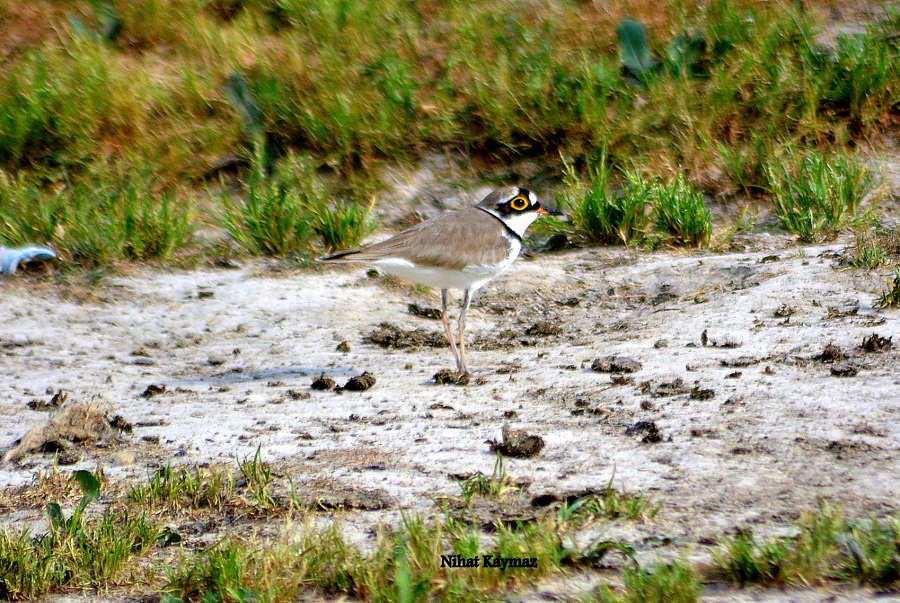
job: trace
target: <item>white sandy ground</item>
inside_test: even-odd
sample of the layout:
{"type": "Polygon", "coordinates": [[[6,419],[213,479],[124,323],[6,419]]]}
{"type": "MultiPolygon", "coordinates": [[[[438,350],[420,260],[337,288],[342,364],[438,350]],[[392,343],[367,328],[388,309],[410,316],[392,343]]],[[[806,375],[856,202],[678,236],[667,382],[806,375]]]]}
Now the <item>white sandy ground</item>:
{"type": "MultiPolygon", "coordinates": [[[[470,364],[494,368],[517,367],[510,374],[487,373],[483,385],[435,386],[430,376],[453,363],[449,349],[384,350],[361,340],[381,322],[439,331],[440,323],[408,314],[405,291],[365,276],[365,270],[273,272],[256,263],[237,270],[147,271],[114,280],[99,303],[68,300],[26,279],[8,279],[0,299],[0,454],[48,415],[26,408],[28,400],[49,398],[48,390],[65,389],[75,401],[101,395],[135,427],[128,446],[116,454],[88,455],[71,469],[102,466],[112,478],[144,478],[158,463],[244,459],[261,447],[265,459],[286,463],[297,485],[331,483],[364,492],[382,489],[397,503],[393,511],[357,513],[366,526],[399,508],[434,512],[433,496],[460,494],[450,474],[492,470],[495,458],[485,440],[499,437],[502,423],[543,436],[547,446],[536,459],[508,461],[510,475],[531,480],[530,495],[604,487],[608,483],[665,502],[657,520],[637,526],[614,524],[598,535],[629,540],[645,556],[681,556],[709,562],[713,542],[736,526],[750,526],[760,537],[784,532],[823,498],[854,516],[900,512],[900,404],[897,351],[864,355],[858,345],[873,331],[898,343],[898,311],[872,307],[885,286],[886,274],[842,269],[833,256],[843,246],[793,247],[785,239],[759,234],[742,253],[634,253],[618,248],[543,255],[532,261],[522,259],[477,295],[469,320],[470,364]],[[591,360],[614,353],[643,363],[633,385],[612,386],[609,375],[590,371],[591,360]],[[312,378],[323,373],[341,383],[365,370],[378,379],[371,391],[336,393],[310,390],[312,378]],[[841,346],[860,369],[856,377],[832,377],[830,365],[813,359],[829,342],[841,346]],[[650,381],[650,390],[679,378],[688,386],[715,390],[711,399],[643,394],[638,384],[650,381]],[[625,429],[639,420],[655,420],[665,441],[647,445],[625,429]],[[524,336],[537,320],[553,320],[565,330],[560,336],[524,336]],[[168,392],[148,399],[140,395],[150,384],[165,385],[168,392]],[[739,369],[721,364],[739,356],[759,361],[739,369]],[[774,315],[784,305],[795,311],[788,317],[774,315]],[[351,344],[348,354],[335,350],[342,340],[351,344]]],[[[706,601],[900,601],[900,597],[862,592],[709,590],[706,601]]],[[[32,455],[20,465],[0,467],[0,487],[27,483],[50,462],[50,455],[32,455]]]]}

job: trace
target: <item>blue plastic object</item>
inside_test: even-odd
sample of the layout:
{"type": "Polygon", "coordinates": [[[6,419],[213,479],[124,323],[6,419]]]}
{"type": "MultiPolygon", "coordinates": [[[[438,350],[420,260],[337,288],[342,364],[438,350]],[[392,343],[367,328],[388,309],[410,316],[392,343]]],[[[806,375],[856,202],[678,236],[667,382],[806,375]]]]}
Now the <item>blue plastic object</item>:
{"type": "Polygon", "coordinates": [[[0,272],[7,274],[14,274],[21,263],[33,261],[40,261],[52,259],[57,257],[56,252],[50,248],[37,246],[32,247],[14,248],[0,247],[0,272]]]}

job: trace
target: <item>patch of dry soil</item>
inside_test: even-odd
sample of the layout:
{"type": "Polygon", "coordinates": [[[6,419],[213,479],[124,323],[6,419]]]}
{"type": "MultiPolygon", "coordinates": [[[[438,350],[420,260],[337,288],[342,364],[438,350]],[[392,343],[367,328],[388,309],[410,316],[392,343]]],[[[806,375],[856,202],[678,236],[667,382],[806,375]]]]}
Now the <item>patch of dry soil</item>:
{"type": "MultiPolygon", "coordinates": [[[[49,420],[42,403],[62,388],[71,400],[90,401],[99,395],[134,428],[125,445],[89,448],[71,469],[103,466],[109,476],[142,478],[158,464],[247,458],[260,446],[266,459],[284,462],[295,483],[353,489],[377,501],[368,518],[400,508],[434,511],[432,497],[459,494],[459,486],[448,476],[494,469],[490,440],[499,441],[503,424],[544,439],[538,456],[508,460],[509,474],[531,480],[529,496],[615,486],[649,495],[666,503],[657,521],[616,533],[647,555],[683,554],[709,560],[709,546],[728,530],[749,525],[762,537],[782,530],[824,497],[853,515],[898,511],[900,428],[897,349],[866,352],[859,347],[873,332],[898,344],[898,313],[872,305],[885,286],[885,274],[839,269],[833,256],[842,246],[794,247],[783,239],[761,235],[753,242],[757,251],[726,254],[661,252],[635,254],[619,248],[572,252],[518,261],[508,273],[479,292],[469,318],[470,364],[492,368],[464,385],[437,385],[432,376],[453,364],[449,348],[426,345],[382,348],[368,341],[383,322],[398,326],[401,334],[419,329],[440,334],[440,324],[422,312],[410,313],[408,296],[357,269],[272,275],[254,264],[234,271],[146,272],[116,279],[113,301],[98,303],[69,302],[17,278],[6,281],[0,312],[0,451],[8,452],[25,433],[49,420]],[[376,380],[371,388],[356,392],[342,386],[366,372],[376,380]],[[320,375],[334,382],[336,389],[312,389],[320,375]]],[[[0,487],[24,484],[51,461],[50,453],[37,453],[0,468],[0,487]]],[[[710,601],[749,600],[743,595],[707,594],[710,601]]]]}

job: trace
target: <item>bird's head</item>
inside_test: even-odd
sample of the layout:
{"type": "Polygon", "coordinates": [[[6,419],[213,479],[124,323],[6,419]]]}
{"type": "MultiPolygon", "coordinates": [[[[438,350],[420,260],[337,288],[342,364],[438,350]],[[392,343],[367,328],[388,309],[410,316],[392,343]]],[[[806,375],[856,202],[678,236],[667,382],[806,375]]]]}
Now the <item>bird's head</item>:
{"type": "Polygon", "coordinates": [[[563,215],[561,211],[551,208],[543,207],[533,192],[519,187],[508,187],[492,191],[476,206],[496,216],[521,237],[527,228],[537,218],[548,215],[563,215]]]}

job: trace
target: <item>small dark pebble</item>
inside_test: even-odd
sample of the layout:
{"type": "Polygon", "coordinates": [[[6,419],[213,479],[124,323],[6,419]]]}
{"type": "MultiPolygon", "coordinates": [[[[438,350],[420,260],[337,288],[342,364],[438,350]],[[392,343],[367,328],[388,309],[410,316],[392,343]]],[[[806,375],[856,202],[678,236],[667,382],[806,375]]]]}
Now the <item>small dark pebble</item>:
{"type": "Polygon", "coordinates": [[[881,337],[877,333],[873,333],[871,336],[865,337],[861,345],[861,349],[867,352],[877,352],[888,351],[892,349],[892,337],[888,338],[881,337]]]}
{"type": "Polygon", "coordinates": [[[594,360],[591,365],[591,369],[596,372],[613,373],[632,373],[641,370],[643,364],[630,358],[621,356],[606,356],[594,360]]]}
{"type": "Polygon", "coordinates": [[[735,372],[730,373],[724,378],[731,379],[736,379],[741,377],[743,372],[739,371],[735,371],[735,372]]]}
{"type": "Polygon", "coordinates": [[[156,435],[144,435],[146,436],[142,436],[141,440],[152,444],[158,444],[160,440],[160,437],[156,435]]]}
{"type": "Polygon", "coordinates": [[[507,423],[502,426],[502,441],[489,440],[490,448],[492,452],[498,452],[506,456],[518,458],[530,458],[539,454],[545,446],[544,440],[539,436],[528,434],[523,431],[511,428],[507,423]]]}
{"type": "Polygon", "coordinates": [[[205,290],[201,290],[197,292],[197,297],[200,299],[206,299],[214,297],[215,293],[213,291],[205,290]]]}
{"type": "Polygon", "coordinates": [[[777,255],[767,255],[760,259],[758,263],[767,263],[780,261],[780,257],[777,255]]]}
{"type": "Polygon", "coordinates": [[[848,364],[837,364],[832,366],[830,371],[833,376],[844,377],[852,377],[856,376],[859,372],[859,368],[855,366],[848,364]]]}
{"type": "Polygon", "coordinates": [[[655,410],[656,406],[649,400],[642,400],[640,403],[640,408],[643,410],[648,411],[655,410]]]}
{"type": "Polygon", "coordinates": [[[368,372],[365,372],[361,375],[353,377],[343,386],[343,390],[356,391],[366,391],[375,385],[376,379],[373,375],[368,372]]]}
{"type": "Polygon", "coordinates": [[[503,417],[507,419],[517,418],[518,417],[518,413],[516,411],[512,410],[507,410],[503,412],[503,417]]]}
{"type": "Polygon", "coordinates": [[[464,386],[470,384],[471,375],[468,373],[458,373],[449,369],[442,369],[432,376],[435,383],[441,385],[457,385],[464,386]]]}
{"type": "Polygon", "coordinates": [[[166,393],[167,389],[165,385],[149,384],[146,389],[142,392],[141,397],[146,398],[150,398],[157,395],[161,394],[166,393]]]}
{"type": "Polygon", "coordinates": [[[423,305],[418,303],[412,303],[408,304],[408,313],[424,318],[441,320],[442,315],[440,309],[423,305]]]}
{"type": "Polygon", "coordinates": [[[336,350],[340,352],[347,353],[351,351],[351,347],[349,343],[347,341],[343,341],[337,345],[336,350]]]}
{"type": "Polygon", "coordinates": [[[300,391],[293,389],[289,389],[284,393],[292,400],[306,400],[311,398],[311,393],[304,391],[300,391]]]}
{"type": "Polygon", "coordinates": [[[634,378],[625,376],[620,374],[615,374],[611,376],[611,383],[614,385],[621,386],[634,384],[634,378]]]}
{"type": "Polygon", "coordinates": [[[526,330],[526,334],[532,336],[545,336],[560,335],[564,333],[564,329],[557,323],[550,321],[538,321],[526,330]]]}
{"type": "Polygon", "coordinates": [[[708,400],[714,398],[716,392],[712,389],[705,389],[696,387],[691,390],[690,397],[691,399],[702,400],[708,400]]]}
{"type": "Polygon", "coordinates": [[[335,388],[337,384],[334,380],[324,375],[324,373],[319,376],[320,377],[315,378],[311,384],[311,388],[315,390],[319,390],[326,391],[331,390],[335,388]]]}

